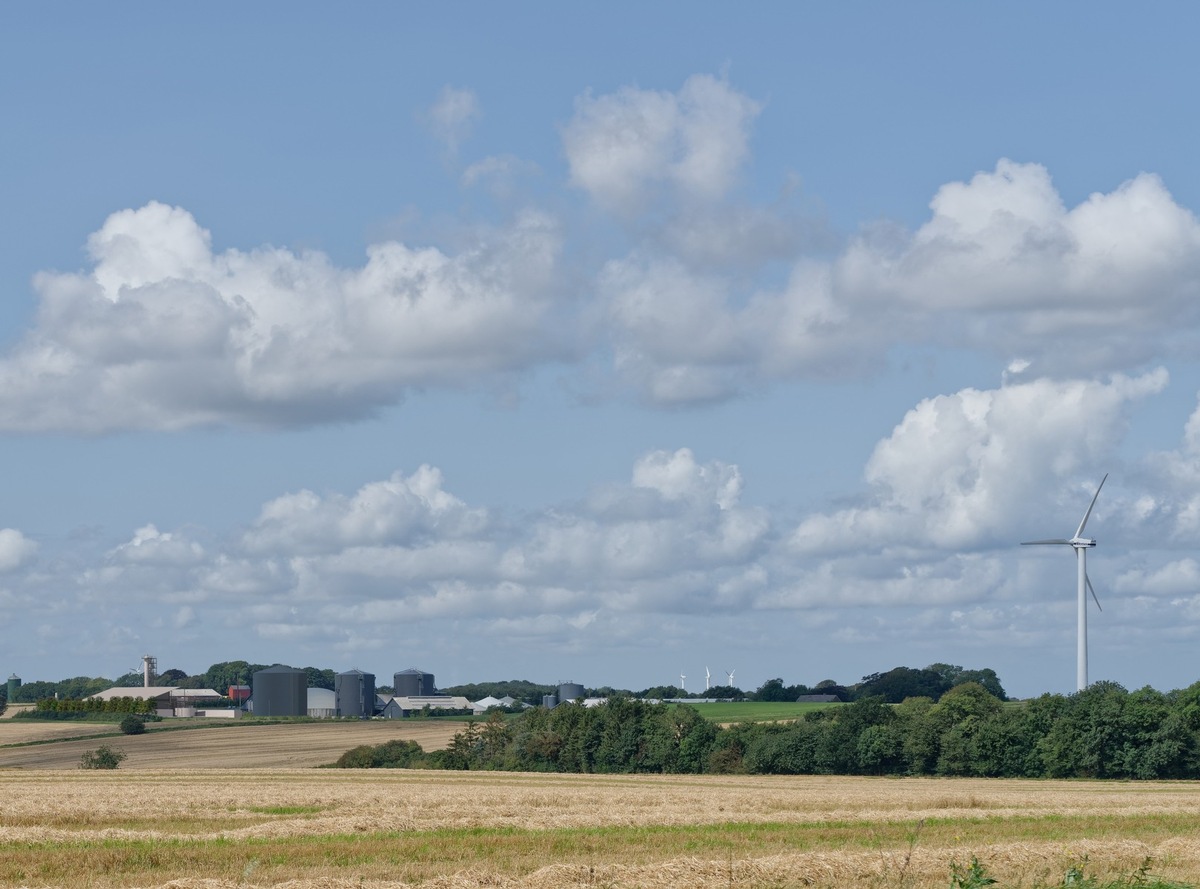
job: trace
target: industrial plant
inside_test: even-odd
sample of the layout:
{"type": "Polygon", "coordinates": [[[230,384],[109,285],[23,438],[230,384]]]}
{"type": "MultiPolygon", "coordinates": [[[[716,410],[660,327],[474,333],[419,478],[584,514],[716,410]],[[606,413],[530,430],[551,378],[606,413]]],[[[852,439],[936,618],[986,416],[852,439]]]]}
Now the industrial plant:
{"type": "MultiPolygon", "coordinates": [[[[412,667],[393,674],[393,693],[378,693],[374,674],[355,669],[336,674],[333,689],[310,687],[306,671],[279,664],[254,672],[250,686],[236,685],[221,689],[199,689],[157,684],[157,658],[149,654],[142,658],[142,686],[111,687],[87,698],[103,702],[126,698],[149,702],[155,714],[164,718],[210,717],[235,718],[247,713],[258,717],[371,718],[397,719],[439,711],[480,714],[493,707],[528,706],[510,697],[500,698],[489,697],[473,702],[464,697],[437,693],[434,674],[412,667]]],[[[585,688],[576,682],[560,682],[555,693],[543,696],[543,705],[549,708],[571,701],[593,704],[599,701],[585,701],[585,688]]],[[[7,687],[8,701],[14,701],[22,680],[14,674],[9,677],[7,687]]]]}

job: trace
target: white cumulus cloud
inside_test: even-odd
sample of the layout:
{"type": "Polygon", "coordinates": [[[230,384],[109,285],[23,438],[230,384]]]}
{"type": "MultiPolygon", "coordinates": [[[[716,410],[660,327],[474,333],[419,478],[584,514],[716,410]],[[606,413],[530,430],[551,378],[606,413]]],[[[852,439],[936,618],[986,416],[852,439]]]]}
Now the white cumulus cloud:
{"type": "MultiPolygon", "coordinates": [[[[926,399],[908,412],[889,437],[878,443],[864,470],[872,495],[860,506],[807,517],[796,530],[792,542],[801,552],[812,552],[896,545],[949,549],[981,545],[1003,534],[1021,533],[1017,522],[1027,520],[1031,503],[1037,502],[1064,477],[1081,477],[1097,485],[1128,422],[1130,408],[1139,400],[1162,390],[1168,377],[1162,370],[1134,378],[1118,376],[1108,382],[1039,380],[986,391],[968,389],[949,395],[926,399]]],[[[1032,536],[1064,536],[1071,527],[1032,536]]]]}
{"type": "Polygon", "coordinates": [[[36,555],[38,548],[38,544],[24,535],[21,531],[9,528],[0,529],[0,571],[5,573],[13,571],[26,565],[36,555]]]}
{"type": "Polygon", "coordinates": [[[587,95],[576,101],[575,115],[563,129],[563,140],[570,168],[571,182],[585,190],[602,207],[620,213],[632,213],[646,206],[647,191],[667,184],[678,194],[691,199],[712,200],[723,196],[732,186],[749,153],[749,130],[762,105],[733,89],[726,81],[707,75],[693,75],[677,93],[626,87],[612,94],[595,97],[587,95]]]}
{"type": "Polygon", "coordinates": [[[456,154],[461,144],[470,134],[471,130],[481,113],[480,104],[475,93],[471,89],[458,88],[447,85],[440,92],[436,100],[427,113],[428,123],[434,135],[451,154],[456,154]]]}
{"type": "Polygon", "coordinates": [[[489,373],[519,370],[563,353],[570,336],[551,329],[552,285],[560,238],[555,221],[535,211],[520,215],[509,228],[483,232],[475,245],[455,255],[393,242],[372,245],[362,268],[338,269],[324,255],[271,248],[213,253],[210,235],[183,209],[152,202],[142,208],[114,213],[87,242],[94,267],[80,274],[42,273],[34,281],[42,301],[36,325],[0,362],[0,430],[100,432],[125,428],[175,429],[204,424],[299,425],[365,415],[402,399],[407,386],[464,383],[489,373]]]}

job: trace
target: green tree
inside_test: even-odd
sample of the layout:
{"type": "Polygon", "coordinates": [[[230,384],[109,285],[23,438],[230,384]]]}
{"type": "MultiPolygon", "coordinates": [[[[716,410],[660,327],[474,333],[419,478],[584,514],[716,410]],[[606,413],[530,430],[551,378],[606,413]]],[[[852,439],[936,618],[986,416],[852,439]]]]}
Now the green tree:
{"type": "Polygon", "coordinates": [[[444,694],[466,697],[470,700],[477,701],[490,696],[499,699],[506,697],[534,706],[541,705],[543,697],[556,692],[556,686],[534,683],[527,680],[507,680],[466,684],[445,688],[440,691],[444,694]]]}
{"type": "Polygon", "coordinates": [[[951,686],[942,675],[931,669],[923,669],[919,670],[906,667],[897,667],[884,673],[878,673],[865,676],[856,691],[857,696],[862,697],[882,696],[886,703],[897,704],[910,697],[928,697],[937,701],[951,686]]]}
{"type": "MultiPolygon", "coordinates": [[[[760,686],[753,696],[755,700],[765,702],[780,702],[789,700],[788,692],[787,688],[785,687],[782,679],[777,677],[766,681],[760,686]]],[[[795,700],[794,696],[790,700],[795,700]]]]}
{"type": "Polygon", "coordinates": [[[254,673],[267,668],[263,665],[251,664],[243,660],[216,663],[211,665],[205,673],[203,687],[211,688],[218,691],[225,692],[230,686],[241,685],[250,685],[254,673]]]}
{"type": "Polygon", "coordinates": [[[974,765],[971,774],[983,777],[1039,777],[1044,774],[1037,752],[1038,737],[1030,728],[1030,722],[1021,710],[1003,708],[980,722],[975,728],[973,737],[974,765]]]}
{"type": "Polygon", "coordinates": [[[995,671],[989,667],[981,670],[963,670],[952,684],[951,687],[970,682],[978,683],[990,694],[1002,702],[1007,700],[1007,696],[995,671]]]}
{"type": "Polygon", "coordinates": [[[469,770],[475,760],[479,738],[479,726],[474,720],[468,722],[465,728],[454,735],[448,747],[444,752],[442,761],[444,768],[454,770],[469,770]]]}
{"type": "Polygon", "coordinates": [[[309,666],[303,669],[307,676],[308,686],[312,688],[319,688],[331,690],[335,688],[336,673],[331,669],[321,669],[309,666]]]}
{"type": "Polygon", "coordinates": [[[826,720],[805,721],[789,724],[757,725],[746,727],[737,727],[742,735],[745,748],[742,761],[746,771],[759,774],[814,774],[817,770],[817,751],[822,745],[822,737],[832,724],[826,720]]]}
{"type": "Polygon", "coordinates": [[[641,770],[642,735],[647,714],[653,705],[621,695],[607,698],[605,703],[596,708],[601,723],[599,741],[595,751],[593,763],[597,772],[615,773],[641,770]]]}
{"type": "Polygon", "coordinates": [[[828,722],[828,727],[820,733],[819,740],[815,753],[817,771],[826,774],[858,774],[874,771],[873,767],[869,769],[859,760],[859,737],[870,726],[886,726],[896,719],[895,714],[881,696],[858,700],[846,706],[831,710],[824,710],[812,716],[825,718],[813,720],[828,722]]]}
{"type": "Polygon", "coordinates": [[[905,715],[910,715],[904,745],[908,771],[912,774],[926,774],[965,775],[978,774],[976,762],[979,755],[978,740],[985,724],[1000,712],[1003,704],[977,683],[967,682],[951,688],[935,703],[916,710],[911,704],[906,704],[905,715]]]}
{"type": "Polygon", "coordinates": [[[112,748],[106,745],[102,745],[94,750],[86,751],[81,757],[79,768],[93,770],[110,770],[117,769],[126,758],[126,754],[118,748],[112,748]]]}
{"type": "Polygon", "coordinates": [[[1102,680],[1068,697],[1067,704],[1039,745],[1046,772],[1049,777],[1072,777],[1095,778],[1127,777],[1128,747],[1132,741],[1126,719],[1127,691],[1117,683],[1102,680]]]}
{"type": "Polygon", "coordinates": [[[503,763],[512,740],[512,733],[503,714],[498,711],[493,711],[489,715],[480,732],[478,757],[484,766],[491,768],[498,768],[503,763]]]}
{"type": "Polygon", "coordinates": [[[831,679],[825,679],[818,682],[812,689],[812,693],[823,694],[832,694],[837,696],[840,701],[847,702],[851,700],[853,696],[848,689],[831,679]]]}
{"type": "Polygon", "coordinates": [[[735,686],[723,685],[721,686],[713,686],[708,689],[705,694],[706,697],[717,699],[740,701],[745,697],[745,693],[739,688],[735,686]]]}
{"type": "Polygon", "coordinates": [[[881,775],[896,773],[903,770],[903,733],[894,721],[884,724],[869,725],[859,733],[856,746],[855,755],[857,769],[860,773],[881,775]]]}
{"type": "Polygon", "coordinates": [[[669,686],[659,686],[648,688],[638,693],[636,697],[643,699],[658,700],[667,700],[685,698],[689,695],[682,689],[671,685],[669,686]]]}
{"type": "Polygon", "coordinates": [[[145,721],[135,714],[130,714],[125,716],[120,720],[119,727],[120,731],[126,735],[131,735],[142,734],[146,732],[145,721]]]}
{"type": "Polygon", "coordinates": [[[936,673],[945,681],[947,688],[970,682],[975,682],[983,686],[988,692],[1001,701],[1006,701],[1007,697],[997,675],[993,669],[989,668],[978,670],[967,670],[960,666],[941,663],[936,663],[929,666],[925,669],[936,673]]]}

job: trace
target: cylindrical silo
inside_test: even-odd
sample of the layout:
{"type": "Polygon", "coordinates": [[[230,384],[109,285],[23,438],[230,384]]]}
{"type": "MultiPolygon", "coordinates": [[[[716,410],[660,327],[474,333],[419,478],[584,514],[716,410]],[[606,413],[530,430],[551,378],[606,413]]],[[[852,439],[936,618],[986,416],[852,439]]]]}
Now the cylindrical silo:
{"type": "Polygon", "coordinates": [[[414,668],[410,668],[394,674],[394,694],[398,697],[416,697],[422,695],[422,678],[425,674],[414,668]]]}
{"type": "Polygon", "coordinates": [[[552,709],[557,705],[558,701],[557,696],[554,694],[542,695],[542,706],[548,709],[552,709]]]}
{"type": "Polygon", "coordinates": [[[394,674],[394,695],[406,697],[431,696],[436,694],[433,674],[422,671],[416,668],[410,668],[394,674]]]}
{"type": "Polygon", "coordinates": [[[335,678],[336,715],[340,717],[371,718],[374,714],[375,698],[375,676],[355,669],[337,674],[335,678]]]}
{"type": "Polygon", "coordinates": [[[15,674],[11,674],[7,681],[6,691],[7,701],[11,703],[15,702],[17,690],[21,686],[22,680],[15,674]]]}
{"type": "Polygon", "coordinates": [[[281,665],[277,665],[254,673],[252,681],[252,692],[253,712],[254,716],[305,716],[307,712],[307,675],[304,671],[281,665]]]}
{"type": "Polygon", "coordinates": [[[557,696],[559,702],[565,702],[571,700],[578,700],[584,698],[585,694],[585,690],[583,686],[577,683],[571,682],[564,682],[559,685],[557,696]]]}

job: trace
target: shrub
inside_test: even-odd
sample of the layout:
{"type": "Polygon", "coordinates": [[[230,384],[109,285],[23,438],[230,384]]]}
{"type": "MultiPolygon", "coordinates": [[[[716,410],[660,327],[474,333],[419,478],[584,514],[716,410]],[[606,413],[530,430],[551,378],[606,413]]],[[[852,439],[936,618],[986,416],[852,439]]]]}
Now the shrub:
{"type": "Polygon", "coordinates": [[[106,745],[102,745],[96,749],[87,751],[81,756],[80,769],[103,770],[113,770],[119,768],[120,763],[126,758],[126,754],[118,748],[112,748],[106,745]]]}
{"type": "Polygon", "coordinates": [[[353,748],[342,755],[333,766],[340,768],[411,768],[421,764],[426,755],[418,742],[410,741],[392,740],[377,746],[363,745],[353,748]]]}
{"type": "Polygon", "coordinates": [[[120,719],[119,726],[121,732],[126,735],[131,735],[142,734],[146,732],[145,720],[138,716],[133,714],[129,714],[120,719]]]}

